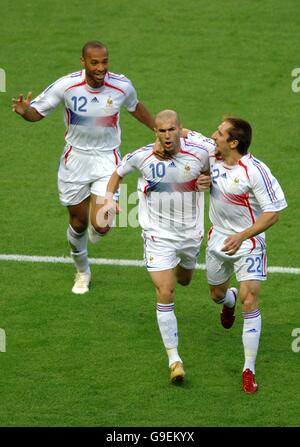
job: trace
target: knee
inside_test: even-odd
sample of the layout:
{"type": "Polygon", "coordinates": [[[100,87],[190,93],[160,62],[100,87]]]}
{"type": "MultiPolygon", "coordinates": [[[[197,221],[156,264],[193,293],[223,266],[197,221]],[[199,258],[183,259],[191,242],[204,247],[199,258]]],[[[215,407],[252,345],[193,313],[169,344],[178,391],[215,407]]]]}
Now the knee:
{"type": "Polygon", "coordinates": [[[100,234],[102,236],[106,235],[111,229],[113,227],[111,227],[108,225],[107,225],[104,227],[102,227],[97,225],[93,226],[96,232],[100,234]]]}
{"type": "Polygon", "coordinates": [[[179,284],[183,286],[185,286],[189,285],[192,279],[194,270],[190,269],[187,269],[179,265],[178,265],[176,269],[175,268],[176,282],[179,284]]]}
{"type": "Polygon", "coordinates": [[[249,292],[245,296],[241,296],[242,307],[244,312],[250,312],[258,307],[258,302],[256,294],[253,294],[249,292]]]}
{"type": "Polygon", "coordinates": [[[88,222],[84,220],[81,220],[77,218],[73,218],[70,220],[70,224],[74,231],[79,234],[84,232],[87,228],[88,222]]]}
{"type": "Polygon", "coordinates": [[[157,289],[158,293],[159,302],[165,303],[169,303],[173,302],[173,297],[174,289],[172,288],[166,287],[162,287],[157,289]]]}
{"type": "Polygon", "coordinates": [[[184,286],[186,286],[190,284],[191,280],[191,278],[183,277],[182,278],[178,278],[177,282],[181,285],[184,286]]]}

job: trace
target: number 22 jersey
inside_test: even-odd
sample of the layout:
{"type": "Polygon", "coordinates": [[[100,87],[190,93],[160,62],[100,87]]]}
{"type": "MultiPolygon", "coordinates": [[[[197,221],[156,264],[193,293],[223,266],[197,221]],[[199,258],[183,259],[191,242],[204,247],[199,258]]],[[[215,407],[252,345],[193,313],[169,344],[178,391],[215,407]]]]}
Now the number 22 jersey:
{"type": "MultiPolygon", "coordinates": [[[[253,225],[259,216],[264,212],[277,212],[287,207],[285,196],[279,183],[265,164],[256,158],[250,153],[244,154],[235,166],[227,166],[222,159],[216,159],[212,151],[210,155],[211,165],[211,178],[210,207],[209,216],[214,229],[224,234],[231,234],[239,232],[253,225]]],[[[203,137],[199,134],[195,132],[190,132],[187,137],[196,142],[203,137]]],[[[264,237],[264,232],[260,236],[264,237]]]]}

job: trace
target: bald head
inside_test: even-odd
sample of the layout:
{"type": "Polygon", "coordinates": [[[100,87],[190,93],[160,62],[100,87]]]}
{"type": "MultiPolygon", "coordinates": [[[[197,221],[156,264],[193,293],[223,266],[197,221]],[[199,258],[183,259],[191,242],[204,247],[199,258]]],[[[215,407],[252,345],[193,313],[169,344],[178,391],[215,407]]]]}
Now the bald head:
{"type": "Polygon", "coordinates": [[[105,49],[107,52],[107,48],[102,42],[96,41],[88,41],[90,42],[86,42],[82,49],[82,57],[84,58],[88,49],[92,48],[93,49],[105,49]]]}
{"type": "Polygon", "coordinates": [[[163,110],[157,114],[155,118],[155,121],[156,129],[160,123],[164,123],[167,121],[172,121],[176,126],[180,127],[180,120],[179,116],[177,112],[172,110],[163,110]]]}
{"type": "Polygon", "coordinates": [[[181,131],[180,120],[178,113],[172,110],[163,110],[156,115],[155,120],[155,131],[157,139],[157,145],[158,142],[164,157],[170,158],[170,157],[175,155],[180,149],[180,135],[181,131]]]}

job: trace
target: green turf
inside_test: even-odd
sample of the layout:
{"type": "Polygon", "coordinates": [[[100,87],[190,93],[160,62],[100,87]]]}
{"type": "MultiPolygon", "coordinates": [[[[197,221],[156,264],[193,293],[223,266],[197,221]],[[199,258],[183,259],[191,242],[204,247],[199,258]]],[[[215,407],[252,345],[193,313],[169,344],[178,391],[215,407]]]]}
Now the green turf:
{"type": "MultiPolygon", "coordinates": [[[[291,92],[292,70],[299,65],[299,37],[300,19],[297,0],[256,0],[172,1],[89,1],[19,1],[1,3],[0,33],[1,49],[0,67],[5,69],[7,77],[7,93],[0,93],[1,149],[0,177],[1,233],[0,253],[36,255],[68,256],[69,252],[65,236],[68,213],[59,205],[56,187],[57,162],[62,149],[64,129],[61,109],[40,123],[26,123],[10,111],[11,97],[32,90],[34,96],[60,76],[79,69],[80,49],[86,40],[102,39],[110,49],[110,70],[126,74],[134,83],[139,97],[154,114],[165,107],[179,110],[184,125],[210,136],[225,114],[241,115],[252,123],[254,131],[252,153],[268,164],[284,189],[289,206],[267,236],[269,265],[300,267],[298,228],[300,219],[298,191],[300,93],[291,92]]],[[[180,333],[180,352],[185,361],[187,380],[182,388],[169,385],[167,364],[155,318],[154,295],[147,273],[143,268],[93,266],[93,286],[89,295],[80,298],[70,294],[73,266],[0,262],[1,279],[0,326],[6,330],[7,352],[1,354],[0,426],[299,426],[299,354],[291,350],[292,329],[299,326],[298,276],[271,274],[262,289],[260,306],[263,318],[263,329],[256,369],[260,388],[256,396],[245,396],[239,388],[243,353],[241,339],[242,321],[239,310],[236,325],[228,333],[219,326],[218,308],[209,301],[204,271],[197,271],[191,287],[176,289],[176,309],[180,333]]],[[[101,244],[88,247],[91,257],[130,259],[142,259],[142,242],[139,229],[117,227],[101,244]]],[[[123,154],[152,141],[153,137],[150,131],[122,111],[123,154]]],[[[135,190],[136,174],[127,179],[129,193],[135,190]]],[[[203,249],[198,262],[205,262],[203,249]]]]}
{"type": "Polygon", "coordinates": [[[297,354],[291,351],[291,330],[298,323],[289,302],[295,285],[291,280],[284,281],[280,275],[272,275],[273,287],[284,288],[285,294],[273,296],[270,292],[271,287],[265,287],[261,307],[264,320],[260,357],[257,367],[260,390],[256,396],[247,396],[241,391],[240,374],[242,353],[241,338],[242,319],[239,315],[231,332],[220,328],[217,307],[211,303],[207,295],[204,272],[198,271],[188,293],[183,287],[177,287],[177,310],[182,352],[188,374],[186,382],[181,388],[169,384],[166,357],[161,345],[155,318],[155,309],[152,289],[145,271],[141,268],[107,267],[93,267],[95,280],[91,292],[84,299],[67,292],[72,272],[72,266],[51,266],[7,263],[3,266],[4,276],[1,307],[2,322],[7,334],[7,352],[1,355],[2,368],[1,385],[2,404],[0,414],[2,425],[91,426],[227,426],[281,426],[298,425],[299,401],[295,396],[299,390],[297,354]],[[121,281],[127,277],[128,284],[134,284],[134,288],[122,287],[121,281]],[[276,315],[279,308],[283,314],[279,320],[276,315]],[[280,299],[280,306],[275,304],[280,299]]]}

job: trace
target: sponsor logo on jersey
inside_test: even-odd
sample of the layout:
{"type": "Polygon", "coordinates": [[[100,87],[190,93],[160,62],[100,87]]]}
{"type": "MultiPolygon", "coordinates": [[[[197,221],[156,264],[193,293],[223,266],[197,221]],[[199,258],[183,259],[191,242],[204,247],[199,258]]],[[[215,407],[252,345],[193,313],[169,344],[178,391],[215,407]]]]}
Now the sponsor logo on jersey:
{"type": "Polygon", "coordinates": [[[97,103],[95,102],[99,103],[98,99],[96,98],[98,97],[94,97],[91,101],[93,103],[97,103]]]}
{"type": "Polygon", "coordinates": [[[173,160],[168,166],[171,167],[176,167],[175,163],[174,162],[173,160]]]}

